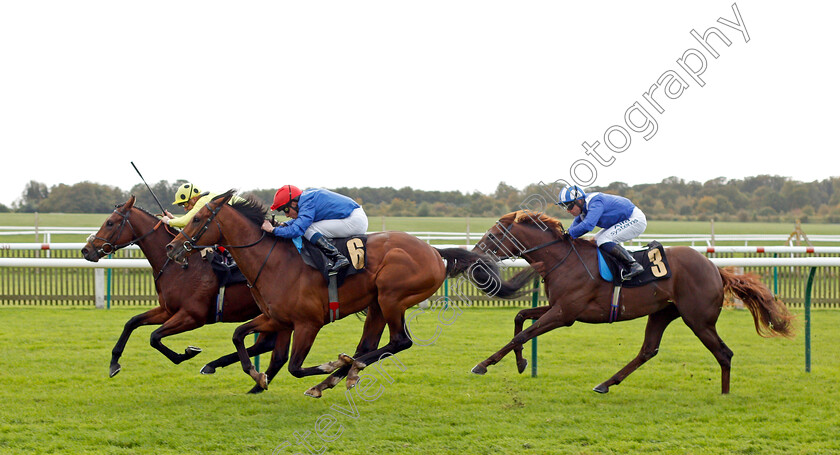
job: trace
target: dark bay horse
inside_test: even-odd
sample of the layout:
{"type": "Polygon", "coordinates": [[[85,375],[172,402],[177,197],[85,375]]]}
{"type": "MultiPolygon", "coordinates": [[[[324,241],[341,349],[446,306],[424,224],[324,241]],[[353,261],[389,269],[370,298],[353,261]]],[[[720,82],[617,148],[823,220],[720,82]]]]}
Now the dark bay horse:
{"type": "MultiPolygon", "coordinates": [[[[612,377],[594,388],[596,392],[607,393],[610,386],[618,384],[645,362],[656,355],[665,329],[675,319],[680,317],[718,361],[722,375],[721,387],[724,394],[729,393],[731,359],[733,353],[720,338],[715,327],[720,314],[725,293],[730,292],[742,300],[753,316],[758,335],[793,337],[791,314],[755,276],[736,276],[732,271],[718,268],[703,255],[688,247],[670,247],[665,255],[672,272],[671,277],[636,287],[622,289],[619,321],[648,316],[644,341],[639,354],[612,377]]],[[[514,338],[500,350],[473,368],[475,374],[485,374],[488,366],[496,364],[511,351],[515,352],[519,373],[524,370],[527,362],[522,356],[522,345],[530,339],[559,327],[569,326],[578,321],[589,323],[609,323],[613,285],[598,277],[597,247],[593,242],[569,237],[560,222],[543,214],[521,211],[505,215],[484,235],[475,248],[500,257],[522,257],[543,276],[549,305],[520,311],[515,318],[514,338]],[[523,331],[523,321],[537,320],[523,331]]]]}
{"type": "Polygon", "coordinates": [[[265,388],[273,376],[289,360],[289,372],[296,377],[332,373],[327,379],[306,391],[309,396],[320,397],[323,390],[334,387],[345,375],[348,389],[356,384],[359,372],[369,364],[409,348],[412,342],[405,327],[405,311],[431,296],[441,285],[446,277],[455,275],[478,263],[485,256],[460,249],[439,250],[408,234],[401,232],[382,232],[368,235],[365,251],[366,265],[359,273],[349,276],[338,290],[341,318],[367,309],[363,333],[353,358],[343,355],[333,362],[304,369],[302,365],[320,329],[330,321],[326,281],[320,272],[306,265],[292,242],[266,233],[260,227],[266,215],[267,209],[254,198],[227,204],[234,191],[228,191],[209,202],[167,247],[169,257],[180,262],[202,245],[209,245],[224,241],[243,273],[258,291],[257,300],[264,314],[236,329],[234,339],[244,371],[265,388]],[[279,334],[269,367],[264,374],[256,372],[243,349],[242,338],[255,330],[274,331],[279,334]],[[386,324],[389,329],[390,341],[384,347],[378,348],[386,324]],[[294,338],[289,359],[289,345],[292,332],[294,338]]]}
{"type": "MultiPolygon", "coordinates": [[[[81,251],[86,260],[95,262],[121,248],[134,244],[139,246],[152,267],[159,303],[158,307],[133,317],[127,322],[121,335],[113,349],[109,376],[114,377],[121,369],[119,361],[131,333],[140,326],[161,324],[159,328],[151,333],[150,344],[174,363],[178,364],[197,355],[202,350],[192,346],[188,347],[183,354],[176,353],[162,343],[162,338],[217,322],[243,322],[258,316],[261,312],[245,283],[227,286],[221,307],[217,308],[216,298],[219,292],[218,279],[207,261],[199,260],[191,262],[187,268],[173,263],[166,257],[165,246],[175,237],[157,217],[134,205],[136,197],[132,196],[127,202],[116,208],[96,233],[90,236],[81,251]]],[[[254,346],[247,351],[253,356],[273,349],[274,335],[261,334],[254,346]]],[[[206,365],[201,372],[205,374],[212,373],[215,369],[236,362],[239,355],[231,354],[206,365]]]]}

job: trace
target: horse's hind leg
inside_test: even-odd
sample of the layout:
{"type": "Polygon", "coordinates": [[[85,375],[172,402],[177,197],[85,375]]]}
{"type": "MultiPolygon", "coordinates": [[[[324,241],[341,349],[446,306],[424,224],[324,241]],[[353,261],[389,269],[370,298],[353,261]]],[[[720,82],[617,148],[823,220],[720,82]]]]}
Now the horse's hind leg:
{"type": "Polygon", "coordinates": [[[649,316],[645,331],[645,338],[639,354],[618,372],[606,381],[596,386],[593,390],[599,393],[607,393],[610,386],[619,384],[628,376],[639,367],[657,354],[665,330],[670,323],[680,315],[676,307],[673,304],[649,316]]]}
{"type": "Polygon", "coordinates": [[[125,347],[132,332],[137,328],[141,326],[163,324],[170,316],[161,306],[130,318],[126,323],[120,337],[112,350],[112,357],[109,370],[109,377],[113,377],[120,372],[121,368],[119,360],[124,351],[125,347]]]}
{"type": "Polygon", "coordinates": [[[161,340],[165,337],[195,329],[204,324],[198,322],[183,312],[179,312],[164,322],[162,326],[151,333],[150,340],[151,346],[163,353],[167,358],[175,364],[179,364],[184,361],[190,359],[202,351],[201,349],[193,346],[188,346],[183,354],[176,353],[164,345],[161,340]]]}
{"type": "Polygon", "coordinates": [[[730,390],[730,378],[731,360],[733,353],[725,344],[716,332],[715,324],[716,320],[704,322],[700,324],[684,319],[686,323],[709,351],[710,351],[718,362],[721,368],[721,394],[728,394],[730,390]]]}
{"type": "MultiPolygon", "coordinates": [[[[275,346],[275,342],[277,338],[275,333],[271,332],[260,333],[253,346],[247,348],[248,357],[251,358],[264,353],[272,351],[275,346]]],[[[207,375],[214,374],[216,369],[226,367],[239,361],[238,353],[234,352],[207,363],[200,371],[201,374],[207,375]]]]}
{"type": "MultiPolygon", "coordinates": [[[[551,307],[547,305],[540,307],[521,310],[514,319],[514,337],[522,331],[525,320],[537,320],[551,307]]],[[[516,357],[517,369],[520,374],[524,371],[527,365],[527,360],[522,356],[523,348],[521,344],[513,349],[516,357]]]]}

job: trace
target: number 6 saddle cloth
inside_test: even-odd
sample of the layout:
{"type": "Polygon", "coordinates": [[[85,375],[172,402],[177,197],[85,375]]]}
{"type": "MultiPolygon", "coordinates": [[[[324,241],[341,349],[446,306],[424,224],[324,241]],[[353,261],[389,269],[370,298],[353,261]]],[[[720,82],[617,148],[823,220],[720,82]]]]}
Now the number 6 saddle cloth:
{"type": "Polygon", "coordinates": [[[599,248],[598,253],[599,269],[601,277],[617,286],[630,287],[634,287],[641,286],[655,280],[670,278],[671,272],[665,253],[665,249],[658,241],[651,241],[644,249],[632,252],[630,253],[644,269],[644,272],[631,279],[626,281],[622,281],[621,276],[621,267],[615,259],[608,255],[603,255],[599,248]]]}
{"type": "MultiPolygon", "coordinates": [[[[342,269],[337,276],[337,286],[340,287],[343,283],[346,277],[357,273],[361,271],[365,268],[366,260],[366,245],[367,235],[363,235],[346,238],[333,238],[329,239],[344,256],[350,261],[351,265],[342,269]]],[[[320,271],[323,275],[325,279],[329,282],[328,270],[332,263],[319,248],[307,241],[303,241],[303,247],[300,251],[302,258],[306,264],[320,271]]]]}

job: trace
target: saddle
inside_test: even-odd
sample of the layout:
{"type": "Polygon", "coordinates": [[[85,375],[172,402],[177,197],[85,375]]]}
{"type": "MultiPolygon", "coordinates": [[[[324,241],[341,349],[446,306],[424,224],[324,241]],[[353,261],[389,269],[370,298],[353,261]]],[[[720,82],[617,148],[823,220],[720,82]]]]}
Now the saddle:
{"type": "MultiPolygon", "coordinates": [[[[366,264],[366,235],[344,238],[337,238],[329,239],[344,256],[350,261],[351,266],[341,269],[336,277],[338,288],[342,285],[346,277],[358,273],[364,269],[366,264]]],[[[329,274],[328,270],[332,263],[321,250],[307,241],[303,241],[303,246],[300,250],[302,258],[306,264],[320,271],[326,280],[329,282],[329,274]]]]}
{"type": "Polygon", "coordinates": [[[612,257],[608,255],[603,255],[600,249],[598,249],[599,270],[602,278],[612,283],[616,286],[629,287],[636,287],[641,286],[653,281],[663,279],[670,278],[671,274],[671,270],[668,264],[664,248],[658,241],[651,241],[644,249],[632,252],[630,253],[640,265],[645,269],[644,272],[631,279],[626,281],[622,281],[621,276],[621,265],[612,257]]]}
{"type": "Polygon", "coordinates": [[[227,286],[243,283],[247,283],[247,279],[226,250],[219,250],[212,248],[207,248],[201,251],[201,255],[204,260],[209,262],[213,271],[217,277],[219,285],[219,290],[214,299],[215,307],[215,311],[209,313],[207,323],[213,323],[222,321],[225,302],[225,291],[227,286]]]}
{"type": "Polygon", "coordinates": [[[212,269],[216,275],[219,283],[219,287],[221,287],[248,282],[246,278],[227,251],[222,252],[218,250],[208,248],[201,253],[204,260],[209,261],[212,269]]]}

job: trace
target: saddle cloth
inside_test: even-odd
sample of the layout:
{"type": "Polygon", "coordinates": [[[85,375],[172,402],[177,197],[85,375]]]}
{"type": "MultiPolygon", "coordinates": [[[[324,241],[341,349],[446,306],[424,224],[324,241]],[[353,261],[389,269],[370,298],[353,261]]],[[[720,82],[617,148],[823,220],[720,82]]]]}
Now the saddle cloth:
{"type": "MultiPolygon", "coordinates": [[[[340,287],[343,283],[346,277],[357,273],[364,269],[366,264],[366,245],[367,235],[362,235],[345,238],[339,238],[329,239],[344,256],[350,261],[351,265],[340,270],[337,276],[337,286],[340,287]]],[[[328,270],[332,263],[319,248],[307,241],[303,241],[303,247],[300,251],[302,258],[306,264],[320,271],[323,275],[325,280],[329,281],[329,275],[328,270]]]]}
{"type": "Polygon", "coordinates": [[[622,281],[620,273],[621,267],[615,258],[608,255],[603,255],[599,248],[598,253],[599,269],[601,276],[604,280],[612,282],[615,286],[632,287],[641,286],[656,280],[670,278],[671,274],[671,270],[668,264],[664,248],[658,241],[651,241],[644,249],[632,252],[630,253],[644,269],[644,272],[630,280],[622,281]]]}

